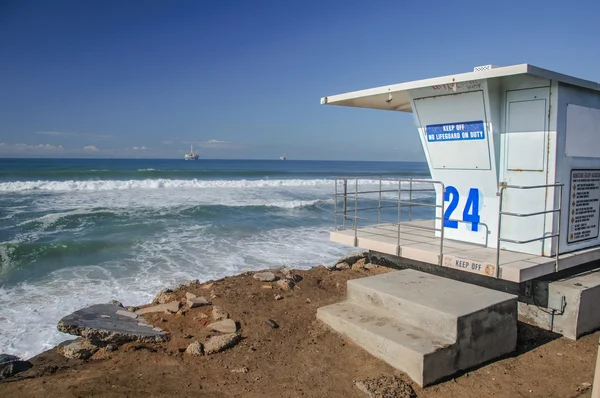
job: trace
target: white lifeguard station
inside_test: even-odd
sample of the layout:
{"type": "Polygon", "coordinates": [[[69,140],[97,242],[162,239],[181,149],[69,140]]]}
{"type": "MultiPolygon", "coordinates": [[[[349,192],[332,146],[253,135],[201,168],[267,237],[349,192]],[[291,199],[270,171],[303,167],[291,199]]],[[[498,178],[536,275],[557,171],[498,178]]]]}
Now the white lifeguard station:
{"type": "MultiPolygon", "coordinates": [[[[338,178],[335,184],[335,229],[329,237],[333,241],[365,249],[392,262],[451,279],[465,285],[477,285],[513,294],[519,301],[519,311],[539,325],[574,339],[600,326],[600,272],[581,273],[599,267],[600,249],[600,84],[529,65],[524,64],[505,67],[479,66],[471,72],[403,83],[321,98],[321,104],[366,108],[412,113],[430,170],[431,180],[407,179],[338,178]],[[415,217],[416,207],[431,209],[431,218],[415,217]],[[423,193],[428,191],[432,194],[429,202],[423,193]]],[[[321,312],[321,318],[331,324],[332,315],[321,312]]],[[[386,294],[403,295],[388,285],[386,294]]],[[[421,368],[420,384],[434,377],[424,376],[421,368]]]]}

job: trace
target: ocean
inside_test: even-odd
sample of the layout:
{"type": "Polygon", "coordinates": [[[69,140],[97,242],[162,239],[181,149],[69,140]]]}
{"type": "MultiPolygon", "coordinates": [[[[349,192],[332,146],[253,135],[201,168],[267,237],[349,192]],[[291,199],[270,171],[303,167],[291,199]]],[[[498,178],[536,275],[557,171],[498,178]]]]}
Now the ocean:
{"type": "Polygon", "coordinates": [[[373,179],[403,177],[430,178],[426,163],[395,162],[216,160],[79,159],[0,159],[0,352],[28,358],[72,337],[56,331],[57,320],[79,308],[116,299],[127,305],[139,305],[150,302],[160,289],[177,285],[191,279],[211,280],[245,271],[284,266],[307,268],[320,264],[330,264],[353,248],[329,242],[328,233],[333,228],[334,176],[365,176],[373,179]]]}

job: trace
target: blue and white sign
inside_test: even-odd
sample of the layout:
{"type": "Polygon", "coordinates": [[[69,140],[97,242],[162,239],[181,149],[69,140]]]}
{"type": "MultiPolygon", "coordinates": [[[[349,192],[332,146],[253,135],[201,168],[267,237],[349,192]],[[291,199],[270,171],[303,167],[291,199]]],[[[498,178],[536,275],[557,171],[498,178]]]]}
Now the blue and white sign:
{"type": "Polygon", "coordinates": [[[430,142],[467,140],[480,140],[485,139],[484,121],[470,121],[468,122],[463,122],[447,124],[426,125],[426,131],[427,141],[430,142]]]}

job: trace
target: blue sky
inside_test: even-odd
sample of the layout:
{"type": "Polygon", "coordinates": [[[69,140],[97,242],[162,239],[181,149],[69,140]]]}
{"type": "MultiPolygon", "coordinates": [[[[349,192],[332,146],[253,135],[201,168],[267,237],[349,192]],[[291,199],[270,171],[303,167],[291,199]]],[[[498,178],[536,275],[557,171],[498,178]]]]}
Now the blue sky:
{"type": "Polygon", "coordinates": [[[424,160],[411,114],[319,105],[320,97],[348,91],[472,70],[475,65],[529,63],[591,80],[600,81],[600,33],[596,25],[600,9],[599,1],[398,1],[176,1],[67,1],[0,0],[0,156],[93,157],[181,157],[193,142],[202,158],[278,158],[282,153],[293,159],[424,160]]]}

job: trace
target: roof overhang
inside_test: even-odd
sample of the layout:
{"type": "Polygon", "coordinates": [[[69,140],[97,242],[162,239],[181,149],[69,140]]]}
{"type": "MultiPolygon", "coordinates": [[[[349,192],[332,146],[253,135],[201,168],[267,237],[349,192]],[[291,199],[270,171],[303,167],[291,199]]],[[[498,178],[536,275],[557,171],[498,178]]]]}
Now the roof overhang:
{"type": "Polygon", "coordinates": [[[492,69],[471,72],[413,81],[329,96],[321,98],[321,104],[368,108],[397,111],[412,112],[411,102],[409,92],[411,90],[441,85],[448,85],[475,80],[489,79],[515,75],[526,74],[549,79],[593,90],[600,91],[600,83],[585,80],[551,71],[527,64],[520,64],[511,66],[490,68],[492,69]]]}

